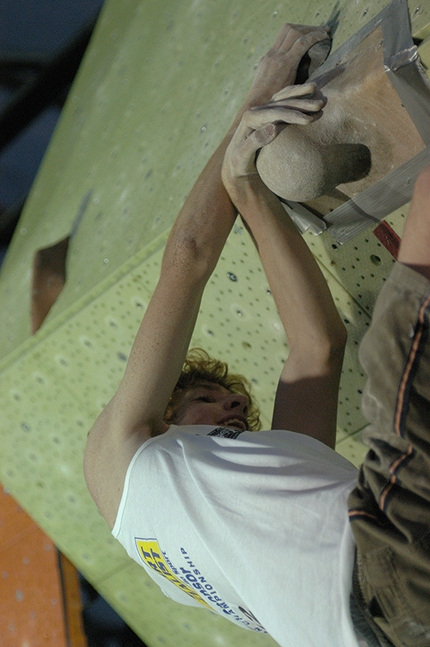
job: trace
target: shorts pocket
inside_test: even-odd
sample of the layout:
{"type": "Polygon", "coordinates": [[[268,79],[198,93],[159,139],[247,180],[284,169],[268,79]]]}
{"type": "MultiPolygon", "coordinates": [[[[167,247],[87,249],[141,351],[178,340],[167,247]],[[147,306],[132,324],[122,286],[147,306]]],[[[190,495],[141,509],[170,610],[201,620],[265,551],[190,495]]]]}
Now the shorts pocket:
{"type": "Polygon", "coordinates": [[[422,563],[423,568],[421,571],[419,561],[421,552],[416,550],[419,545],[414,548],[405,544],[399,544],[400,553],[396,553],[391,547],[385,547],[372,551],[361,557],[362,575],[366,581],[367,599],[367,607],[375,622],[379,626],[395,645],[406,647],[430,647],[430,597],[429,593],[430,581],[426,573],[426,564],[422,563]]]}

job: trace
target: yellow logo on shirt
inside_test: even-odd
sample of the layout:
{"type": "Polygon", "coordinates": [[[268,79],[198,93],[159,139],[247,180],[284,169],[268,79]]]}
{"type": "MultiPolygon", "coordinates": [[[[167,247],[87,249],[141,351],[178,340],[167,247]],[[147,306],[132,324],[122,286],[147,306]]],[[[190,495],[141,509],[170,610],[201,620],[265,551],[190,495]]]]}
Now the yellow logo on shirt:
{"type": "Polygon", "coordinates": [[[173,572],[167,563],[157,541],[153,539],[141,539],[135,538],[137,548],[141,558],[147,566],[170,581],[170,582],[204,606],[211,609],[210,605],[190,586],[183,582],[178,575],[173,572]]]}

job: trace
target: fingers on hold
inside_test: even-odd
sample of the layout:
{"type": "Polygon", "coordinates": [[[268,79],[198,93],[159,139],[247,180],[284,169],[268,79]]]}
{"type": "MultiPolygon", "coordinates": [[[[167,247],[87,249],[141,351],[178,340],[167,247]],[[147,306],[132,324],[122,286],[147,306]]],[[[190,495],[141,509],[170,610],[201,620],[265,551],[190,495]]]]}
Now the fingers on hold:
{"type": "Polygon", "coordinates": [[[283,106],[276,105],[272,106],[266,106],[256,109],[244,119],[245,136],[249,136],[250,131],[259,129],[265,125],[270,123],[274,124],[278,123],[291,124],[306,124],[312,122],[321,115],[321,108],[323,107],[320,101],[295,101],[291,100],[283,106]]]}
{"type": "Polygon", "coordinates": [[[315,82],[310,81],[310,82],[305,83],[294,87],[296,88],[295,92],[295,96],[304,96],[308,94],[313,94],[315,91],[317,87],[315,82]]]}
{"type": "Polygon", "coordinates": [[[298,32],[306,34],[312,32],[320,30],[324,30],[328,33],[330,30],[330,25],[318,25],[320,26],[312,25],[308,25],[293,23],[286,23],[283,27],[288,27],[297,31],[298,32]]]}
{"type": "Polygon", "coordinates": [[[293,25],[287,23],[285,24],[284,24],[280,31],[279,31],[274,44],[272,48],[274,50],[280,49],[282,46],[287,35],[290,31],[293,26],[293,25]]]}
{"type": "Polygon", "coordinates": [[[325,39],[328,38],[329,35],[326,29],[320,28],[316,30],[305,34],[304,34],[295,41],[291,48],[291,54],[296,54],[302,55],[308,51],[308,49],[316,43],[325,39]]]}
{"type": "Polygon", "coordinates": [[[300,97],[308,95],[312,95],[316,89],[316,84],[310,81],[309,83],[298,85],[287,86],[276,93],[272,97],[271,101],[276,101],[293,97],[300,97]]]}
{"type": "Polygon", "coordinates": [[[273,47],[275,49],[285,51],[291,51],[297,48],[304,53],[315,43],[328,37],[330,30],[329,26],[312,26],[290,23],[286,23],[280,32],[273,47]]]}
{"type": "Polygon", "coordinates": [[[300,110],[295,110],[291,108],[285,111],[285,117],[281,121],[288,124],[288,123],[293,124],[304,125],[308,124],[312,122],[316,119],[316,114],[320,113],[313,113],[309,114],[300,110]]]}
{"type": "Polygon", "coordinates": [[[295,109],[305,112],[319,112],[324,106],[324,101],[321,99],[298,99],[290,98],[283,101],[277,102],[274,105],[272,109],[275,110],[276,108],[288,110],[295,109]]]}
{"type": "Polygon", "coordinates": [[[253,149],[256,150],[269,143],[276,137],[277,131],[275,124],[271,123],[265,125],[254,131],[249,139],[253,141],[253,149]]]}
{"type": "Polygon", "coordinates": [[[294,86],[287,86],[282,89],[274,94],[271,99],[271,102],[276,101],[277,101],[290,97],[293,90],[294,86]]]}
{"type": "Polygon", "coordinates": [[[278,102],[264,106],[251,108],[244,114],[240,125],[237,132],[240,130],[240,136],[246,139],[252,132],[271,124],[297,124],[304,125],[313,121],[319,117],[324,104],[323,100],[301,99],[285,99],[284,103],[278,102]]]}

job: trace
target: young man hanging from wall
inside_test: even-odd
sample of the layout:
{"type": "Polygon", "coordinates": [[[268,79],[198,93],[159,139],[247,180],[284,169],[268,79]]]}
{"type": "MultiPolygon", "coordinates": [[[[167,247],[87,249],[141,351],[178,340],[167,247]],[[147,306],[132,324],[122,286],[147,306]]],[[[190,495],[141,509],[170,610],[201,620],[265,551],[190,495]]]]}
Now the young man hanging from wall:
{"type": "Polygon", "coordinates": [[[265,57],[260,61],[252,87],[229,132],[199,177],[173,227],[164,254],[159,281],[134,342],[122,383],[90,431],[85,458],[85,474],[90,492],[111,529],[129,553],[174,601],[210,609],[243,627],[270,634],[282,647],[355,647],[359,645],[388,645],[421,647],[430,645],[430,553],[429,346],[427,342],[430,292],[430,170],[420,176],[404,232],[399,260],[378,301],[372,325],[360,352],[370,380],[362,402],[370,423],[367,436],[371,449],[357,479],[357,470],[334,451],[337,398],[346,335],[327,286],[313,257],[274,194],[261,181],[255,169],[256,153],[290,123],[307,124],[320,116],[323,105],[310,83],[294,86],[298,64],[311,45],[327,37],[327,29],[286,25],[265,57]],[[182,372],[204,288],[217,262],[238,211],[254,239],[288,339],[289,354],[278,383],[271,430],[252,434],[257,418],[244,381],[227,373],[225,364],[194,354],[182,372]]]}

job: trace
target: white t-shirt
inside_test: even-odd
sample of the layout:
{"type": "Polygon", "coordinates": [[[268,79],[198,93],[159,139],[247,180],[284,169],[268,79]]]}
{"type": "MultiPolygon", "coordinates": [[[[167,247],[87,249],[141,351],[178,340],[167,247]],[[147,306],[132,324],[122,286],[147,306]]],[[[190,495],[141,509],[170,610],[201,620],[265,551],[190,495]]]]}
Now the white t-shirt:
{"type": "Polygon", "coordinates": [[[182,604],[208,608],[241,626],[256,631],[269,633],[282,647],[356,647],[360,644],[353,629],[349,608],[355,545],[347,516],[347,498],[356,481],[357,470],[351,463],[319,441],[300,434],[284,431],[244,432],[208,426],[171,427],[167,432],[144,443],[133,457],[127,472],[123,493],[113,533],[134,560],[141,565],[169,597],[182,604]]]}

